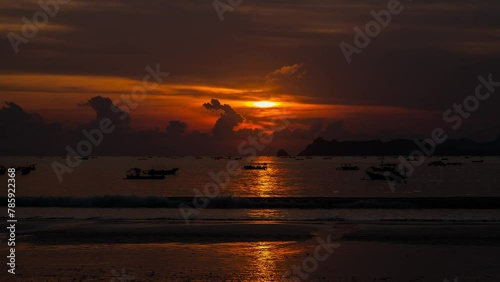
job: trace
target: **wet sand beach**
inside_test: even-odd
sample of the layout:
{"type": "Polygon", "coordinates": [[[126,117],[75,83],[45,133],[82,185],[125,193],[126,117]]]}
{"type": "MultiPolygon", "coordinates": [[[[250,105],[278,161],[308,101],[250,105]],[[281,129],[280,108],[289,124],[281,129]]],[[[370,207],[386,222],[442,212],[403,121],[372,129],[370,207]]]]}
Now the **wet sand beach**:
{"type": "MultiPolygon", "coordinates": [[[[187,225],[181,221],[147,220],[134,221],[126,220],[35,220],[22,222],[19,226],[15,280],[3,271],[0,277],[2,281],[359,281],[441,281],[458,277],[460,281],[500,281],[500,227],[497,223],[423,222],[246,222],[198,221],[187,225]]],[[[7,248],[3,243],[0,250],[5,253],[7,248]]]]}

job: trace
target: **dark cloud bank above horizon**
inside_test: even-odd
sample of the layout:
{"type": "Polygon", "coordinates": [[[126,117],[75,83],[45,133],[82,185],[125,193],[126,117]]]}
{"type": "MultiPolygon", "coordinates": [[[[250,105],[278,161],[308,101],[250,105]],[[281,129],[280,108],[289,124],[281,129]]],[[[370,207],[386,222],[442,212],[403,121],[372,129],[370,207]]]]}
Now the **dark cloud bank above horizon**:
{"type": "Polygon", "coordinates": [[[132,129],[129,125],[132,116],[116,107],[109,98],[97,96],[77,106],[92,108],[95,113],[96,118],[73,130],[64,129],[59,123],[46,123],[41,115],[27,112],[20,106],[13,102],[7,102],[0,110],[0,155],[64,155],[68,154],[67,145],[75,150],[79,142],[90,139],[94,131],[100,129],[101,120],[109,120],[109,127],[115,129],[110,133],[104,133],[102,140],[98,145],[92,146],[92,155],[171,155],[175,156],[194,155],[240,155],[242,149],[253,147],[263,149],[256,149],[257,155],[275,155],[279,149],[284,149],[294,155],[300,152],[315,139],[320,137],[330,140],[348,137],[356,137],[367,140],[366,136],[353,134],[345,130],[343,121],[337,121],[327,124],[318,123],[314,124],[308,129],[296,129],[292,130],[286,127],[291,120],[277,116],[273,121],[274,125],[261,129],[235,128],[246,119],[230,106],[214,99],[202,105],[206,110],[218,112],[219,116],[210,133],[196,131],[187,133],[188,123],[178,120],[172,120],[168,122],[164,129],[144,130],[144,131],[132,129]],[[253,143],[248,140],[253,140],[258,143],[253,143]]]}
{"type": "Polygon", "coordinates": [[[285,148],[292,152],[300,150],[315,137],[332,135],[328,131],[335,130],[342,134],[341,121],[327,125],[327,132],[321,130],[321,124],[317,124],[308,130],[298,129],[291,130],[285,127],[285,122],[281,121],[279,115],[274,119],[274,125],[261,129],[244,128],[236,129],[245,119],[228,104],[221,104],[219,100],[214,99],[202,105],[207,110],[219,113],[219,117],[210,132],[187,132],[188,123],[178,120],[172,120],[167,123],[164,129],[142,130],[133,129],[128,125],[133,116],[115,107],[110,98],[96,96],[78,106],[91,108],[95,113],[96,118],[84,124],[73,130],[64,129],[60,123],[46,123],[40,114],[26,112],[22,107],[13,102],[7,102],[0,110],[0,140],[2,144],[0,151],[0,155],[63,155],[67,153],[66,146],[70,146],[74,149],[80,141],[89,139],[82,131],[88,132],[90,136],[93,131],[100,128],[100,122],[105,119],[109,120],[114,130],[108,134],[103,134],[103,142],[93,148],[93,155],[196,155],[238,155],[238,145],[250,138],[259,140],[260,135],[268,138],[272,133],[272,140],[258,145],[266,148],[257,151],[259,155],[274,155],[278,149],[285,148]],[[274,128],[278,130],[268,130],[274,128]]]}

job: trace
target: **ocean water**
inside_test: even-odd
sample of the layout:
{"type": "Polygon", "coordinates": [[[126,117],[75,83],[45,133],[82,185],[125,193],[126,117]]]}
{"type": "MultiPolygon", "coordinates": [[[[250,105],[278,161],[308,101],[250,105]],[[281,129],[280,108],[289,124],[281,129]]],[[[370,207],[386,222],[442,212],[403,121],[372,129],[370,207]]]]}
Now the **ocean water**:
{"type": "MultiPolygon", "coordinates": [[[[413,219],[432,220],[442,218],[450,220],[496,220],[498,213],[491,210],[464,212],[460,208],[461,203],[466,205],[475,197],[500,197],[500,157],[448,157],[447,162],[463,162],[461,166],[432,167],[426,164],[442,157],[429,158],[425,164],[415,168],[414,172],[405,183],[396,185],[392,191],[386,181],[362,180],[367,168],[382,161],[376,157],[334,157],[327,159],[322,157],[300,158],[259,157],[254,161],[268,163],[268,170],[242,170],[235,176],[225,177],[228,159],[184,157],[153,157],[144,159],[136,157],[113,157],[101,156],[83,161],[71,173],[64,173],[61,183],[52,168],[53,161],[64,163],[64,157],[41,157],[1,157],[0,164],[6,166],[15,166],[37,163],[37,169],[28,175],[16,175],[16,194],[21,211],[18,216],[28,218],[34,217],[117,218],[150,218],[183,219],[178,207],[179,203],[191,203],[192,198],[205,197],[204,187],[219,180],[219,192],[210,195],[210,207],[195,215],[192,219],[295,220],[372,220],[413,219]],[[163,180],[125,180],[125,172],[131,167],[163,169],[179,168],[178,175],[169,175],[163,180]],[[432,204],[434,210],[414,211],[411,203],[401,205],[399,201],[388,202],[387,198],[399,199],[403,198],[418,199],[427,197],[436,198],[432,204]],[[442,208],[450,208],[441,197],[464,197],[463,201],[453,205],[452,211],[435,210],[443,202],[442,208]],[[372,204],[369,210],[364,210],[365,205],[355,201],[358,197],[375,202],[381,197],[385,199],[379,209],[372,204]],[[332,200],[349,198],[351,206],[344,206],[341,210],[329,206],[332,200]],[[360,166],[359,171],[340,171],[335,169],[343,163],[349,163],[360,166]],[[482,158],[482,163],[471,162],[482,158]]],[[[398,163],[397,158],[385,157],[385,163],[398,163]]],[[[247,163],[244,159],[236,160],[240,169],[247,163]]],[[[3,175],[0,180],[6,182],[7,176],[3,175]]]]}
{"type": "MultiPolygon", "coordinates": [[[[441,158],[430,158],[424,165],[415,168],[414,174],[409,177],[406,184],[397,185],[393,193],[386,181],[371,181],[361,180],[367,167],[381,163],[377,157],[336,157],[329,159],[318,157],[301,160],[272,157],[258,157],[255,161],[268,163],[268,170],[241,170],[240,175],[230,177],[225,188],[221,188],[218,196],[247,197],[441,197],[464,196],[500,196],[500,157],[483,157],[484,163],[473,163],[471,158],[455,157],[447,157],[449,162],[463,162],[463,166],[429,167],[427,163],[441,158]],[[343,163],[350,163],[360,166],[359,171],[337,171],[336,168],[343,163]]],[[[82,197],[110,195],[179,197],[191,197],[196,195],[196,189],[202,191],[205,185],[215,180],[209,174],[225,173],[228,159],[215,160],[209,157],[198,159],[191,157],[156,157],[140,160],[136,157],[101,157],[82,161],[80,166],[74,168],[72,172],[63,174],[63,182],[59,182],[51,166],[53,161],[64,163],[64,159],[60,157],[1,157],[0,165],[14,166],[37,163],[37,170],[26,176],[19,175],[15,178],[19,189],[16,196],[67,196],[82,197]],[[143,169],[162,168],[166,169],[179,167],[178,175],[168,176],[163,180],[125,180],[125,171],[132,167],[138,167],[143,169]]],[[[396,158],[386,158],[385,163],[398,163],[396,158]]],[[[236,161],[241,167],[246,164],[244,159],[236,161]]],[[[222,176],[220,181],[227,181],[222,176]]]]}

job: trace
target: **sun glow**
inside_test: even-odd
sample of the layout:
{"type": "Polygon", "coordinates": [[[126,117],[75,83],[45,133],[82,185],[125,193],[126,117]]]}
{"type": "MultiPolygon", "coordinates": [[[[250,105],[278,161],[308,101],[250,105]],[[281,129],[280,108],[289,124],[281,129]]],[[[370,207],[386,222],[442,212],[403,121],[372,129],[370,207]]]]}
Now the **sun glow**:
{"type": "Polygon", "coordinates": [[[259,102],[255,102],[252,104],[256,107],[263,108],[268,108],[273,107],[277,105],[277,103],[269,101],[257,101],[259,102]]]}

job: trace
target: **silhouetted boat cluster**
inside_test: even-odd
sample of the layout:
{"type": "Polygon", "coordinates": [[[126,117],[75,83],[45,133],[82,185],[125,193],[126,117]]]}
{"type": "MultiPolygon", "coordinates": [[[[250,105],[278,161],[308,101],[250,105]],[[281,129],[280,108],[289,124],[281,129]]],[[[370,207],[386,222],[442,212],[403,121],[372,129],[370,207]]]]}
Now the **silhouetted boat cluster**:
{"type": "Polygon", "coordinates": [[[211,158],[215,160],[241,160],[242,158],[242,157],[226,156],[228,157],[222,156],[212,156],[211,158]]]}
{"type": "MultiPolygon", "coordinates": [[[[36,164],[30,164],[32,165],[20,166],[15,167],[15,169],[16,173],[20,173],[22,175],[27,175],[36,170],[36,164]]],[[[7,171],[7,167],[0,165],[0,175],[4,175],[7,171]]]]}
{"type": "MultiPolygon", "coordinates": [[[[365,175],[360,179],[365,180],[389,180],[393,181],[402,182],[407,178],[406,172],[399,169],[398,168],[397,164],[391,163],[384,163],[384,157],[378,157],[381,161],[380,166],[371,166],[365,170],[365,175]]],[[[358,166],[350,164],[341,164],[341,166],[336,168],[337,170],[344,171],[355,171],[360,170],[358,166]]]]}
{"type": "Polygon", "coordinates": [[[262,163],[260,164],[255,164],[245,165],[244,168],[246,170],[267,170],[267,163],[262,163]]]}
{"type": "Polygon", "coordinates": [[[336,170],[352,171],[360,170],[359,169],[359,167],[351,164],[341,164],[341,166],[336,168],[338,169],[336,170]]]}
{"type": "Polygon", "coordinates": [[[379,166],[371,166],[365,170],[365,175],[360,179],[365,180],[389,180],[399,182],[404,182],[407,177],[406,172],[399,169],[397,165],[392,163],[388,163],[384,164],[384,157],[380,157],[381,162],[379,166]]]}
{"type": "Polygon", "coordinates": [[[405,171],[399,170],[395,164],[382,164],[378,167],[372,166],[365,171],[365,176],[361,179],[366,180],[389,180],[393,181],[402,182],[406,180],[407,176],[405,171]]]}
{"type": "MultiPolygon", "coordinates": [[[[446,163],[442,161],[443,160],[449,160],[446,158],[439,161],[434,161],[429,163],[428,166],[461,166],[464,164],[461,162],[446,162],[446,163]]],[[[482,163],[485,161],[483,160],[472,160],[472,163],[482,163]]]]}
{"type": "Polygon", "coordinates": [[[393,171],[397,170],[397,165],[392,163],[386,164],[381,163],[378,167],[374,166],[371,166],[370,168],[372,171],[379,172],[393,171]]]}
{"type": "Polygon", "coordinates": [[[36,164],[30,164],[32,165],[16,167],[16,173],[17,171],[21,172],[21,175],[26,175],[36,170],[36,164]]]}
{"type": "Polygon", "coordinates": [[[168,170],[157,170],[153,169],[147,170],[143,170],[140,168],[130,168],[126,173],[126,178],[124,179],[135,179],[133,180],[142,179],[164,179],[166,175],[173,175],[177,173],[178,169],[179,168],[175,168],[168,170]]]}
{"type": "MultiPolygon", "coordinates": [[[[407,174],[405,170],[400,170],[396,164],[383,164],[384,157],[379,157],[382,163],[378,166],[372,166],[365,170],[365,174],[361,180],[394,180],[399,182],[403,182],[407,179],[407,174]]],[[[442,158],[441,160],[433,161],[427,164],[430,166],[461,166],[464,164],[461,162],[445,162],[442,160],[448,161],[448,158],[442,158]]],[[[357,166],[350,164],[342,164],[337,170],[349,171],[350,170],[357,170],[357,166]]],[[[473,160],[472,163],[483,163],[485,160],[473,160]]]]}

